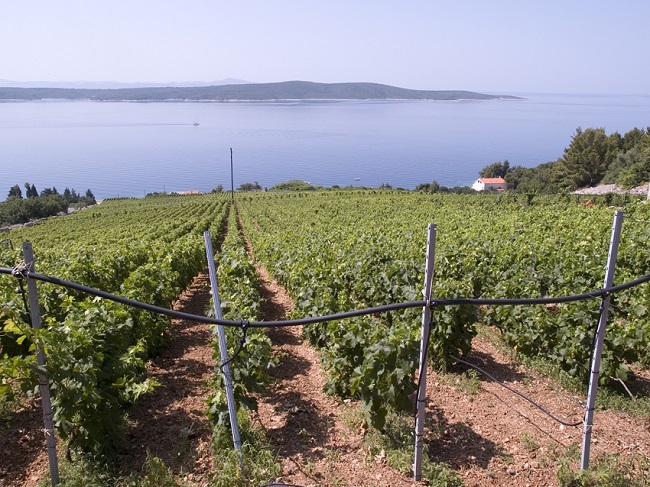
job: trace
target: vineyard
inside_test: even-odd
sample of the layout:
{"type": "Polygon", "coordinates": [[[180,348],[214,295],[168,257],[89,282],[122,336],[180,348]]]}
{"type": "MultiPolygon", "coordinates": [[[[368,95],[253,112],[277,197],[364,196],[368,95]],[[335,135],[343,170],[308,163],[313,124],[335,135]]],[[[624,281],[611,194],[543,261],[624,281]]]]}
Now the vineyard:
{"type": "MultiPolygon", "coordinates": [[[[10,232],[0,248],[0,267],[12,268],[21,261],[20,241],[32,241],[37,272],[168,309],[178,296],[206,266],[202,232],[210,230],[217,253],[219,290],[224,319],[258,321],[261,302],[254,262],[245,247],[248,242],[258,263],[289,292],[295,306],[289,319],[318,316],[422,299],[427,223],[438,223],[433,298],[534,298],[588,293],[602,287],[614,209],[603,204],[584,205],[574,197],[540,197],[501,195],[429,195],[407,192],[372,191],[238,195],[235,205],[224,195],[111,200],[73,215],[10,232]]],[[[145,364],[168,344],[170,318],[49,284],[38,284],[44,329],[32,331],[18,278],[0,275],[0,320],[1,326],[0,394],[7,403],[35,390],[37,382],[33,344],[42,348],[47,358],[46,371],[52,391],[56,432],[68,449],[108,458],[121,448],[129,407],[158,385],[145,375],[145,364]]],[[[302,334],[319,352],[329,395],[359,401],[368,425],[385,432],[396,412],[412,412],[419,356],[421,308],[412,308],[305,326],[302,334]]],[[[559,304],[530,306],[445,306],[434,309],[429,361],[432,369],[445,372],[459,365],[455,357],[467,357],[480,327],[494,327],[507,347],[524,357],[537,357],[583,382],[588,378],[594,330],[600,311],[600,299],[559,304]]],[[[650,365],[649,285],[641,285],[613,295],[600,379],[603,386],[616,389],[650,365]]],[[[270,373],[277,361],[268,335],[262,328],[227,330],[237,403],[254,410],[259,392],[269,385],[270,373]]],[[[615,278],[617,284],[650,274],[650,258],[646,243],[650,234],[650,207],[632,200],[607,202],[624,204],[625,217],[615,278]]],[[[222,377],[217,366],[205,412],[215,425],[224,425],[227,417],[222,377]]]]}

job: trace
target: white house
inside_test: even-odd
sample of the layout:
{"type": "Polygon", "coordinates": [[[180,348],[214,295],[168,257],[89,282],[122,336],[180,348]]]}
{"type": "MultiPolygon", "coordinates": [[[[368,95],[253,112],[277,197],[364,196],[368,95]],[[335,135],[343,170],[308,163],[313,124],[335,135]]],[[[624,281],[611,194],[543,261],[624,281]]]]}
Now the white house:
{"type": "Polygon", "coordinates": [[[476,180],[472,186],[473,189],[477,191],[482,191],[490,189],[494,189],[501,192],[507,190],[507,183],[503,178],[499,177],[497,178],[480,178],[476,180]]]}

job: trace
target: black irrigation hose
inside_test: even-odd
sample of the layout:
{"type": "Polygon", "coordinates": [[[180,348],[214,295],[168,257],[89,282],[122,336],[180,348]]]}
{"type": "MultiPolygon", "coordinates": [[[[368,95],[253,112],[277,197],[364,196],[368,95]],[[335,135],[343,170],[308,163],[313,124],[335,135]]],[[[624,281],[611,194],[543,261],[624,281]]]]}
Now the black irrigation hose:
{"type": "Polygon", "coordinates": [[[466,305],[527,305],[546,304],[570,302],[596,298],[622,291],[650,281],[650,274],[620,285],[593,291],[589,293],[559,297],[519,299],[501,299],[467,298],[445,299],[427,301],[423,300],[385,305],[316,317],[268,322],[261,322],[241,320],[237,321],[220,319],[190,314],[140,302],[75,283],[33,272],[4,268],[0,268],[0,274],[7,274],[19,278],[27,277],[76,290],[89,294],[148,311],[162,314],[177,318],[233,327],[265,328],[307,325],[403,309],[420,308],[428,305],[433,308],[443,306],[466,305]]]}
{"type": "Polygon", "coordinates": [[[572,427],[576,427],[583,424],[583,420],[573,423],[566,422],[556,417],[541,405],[532,399],[501,381],[496,378],[483,369],[471,363],[452,355],[449,356],[453,359],[475,369],[503,387],[524,399],[555,421],[565,426],[572,427]]]}
{"type": "Polygon", "coordinates": [[[133,307],[178,318],[225,326],[238,327],[264,328],[294,326],[319,323],[348,318],[410,308],[420,308],[426,305],[427,301],[420,301],[408,302],[386,305],[317,317],[312,317],[293,320],[287,320],[268,322],[261,322],[242,320],[226,320],[190,314],[140,302],[72,282],[28,271],[19,272],[6,268],[0,268],[0,274],[7,274],[19,278],[26,277],[65,287],[110,300],[133,307]]]}

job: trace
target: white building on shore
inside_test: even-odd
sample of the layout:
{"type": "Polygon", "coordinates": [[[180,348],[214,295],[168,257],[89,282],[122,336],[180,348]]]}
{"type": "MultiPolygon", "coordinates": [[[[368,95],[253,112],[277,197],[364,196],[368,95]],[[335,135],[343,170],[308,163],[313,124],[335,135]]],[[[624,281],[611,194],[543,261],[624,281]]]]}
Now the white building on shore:
{"type": "Polygon", "coordinates": [[[503,178],[499,177],[497,178],[480,178],[476,180],[472,186],[473,189],[477,191],[482,191],[492,189],[499,191],[499,192],[507,190],[507,183],[503,178]]]}

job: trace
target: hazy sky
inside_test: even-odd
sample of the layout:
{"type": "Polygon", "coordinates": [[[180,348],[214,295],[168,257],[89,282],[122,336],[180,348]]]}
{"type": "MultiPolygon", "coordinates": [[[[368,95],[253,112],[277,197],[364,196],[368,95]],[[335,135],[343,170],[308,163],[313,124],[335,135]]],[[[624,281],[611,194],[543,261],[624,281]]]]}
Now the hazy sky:
{"type": "Polygon", "coordinates": [[[55,0],[19,0],[0,3],[0,79],[22,81],[110,81],[133,82],[212,81],[232,77],[254,82],[301,80],[325,82],[367,81],[419,89],[459,89],[491,93],[543,92],[630,94],[650,94],[650,63],[646,57],[650,35],[650,0],[406,0],[401,2],[384,0],[185,0],[55,0]]]}

